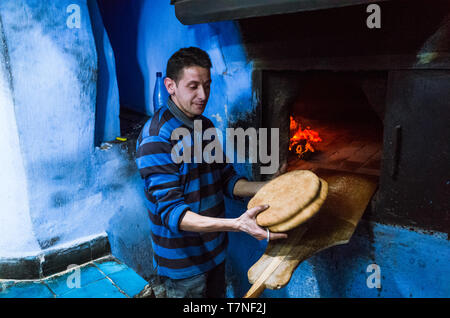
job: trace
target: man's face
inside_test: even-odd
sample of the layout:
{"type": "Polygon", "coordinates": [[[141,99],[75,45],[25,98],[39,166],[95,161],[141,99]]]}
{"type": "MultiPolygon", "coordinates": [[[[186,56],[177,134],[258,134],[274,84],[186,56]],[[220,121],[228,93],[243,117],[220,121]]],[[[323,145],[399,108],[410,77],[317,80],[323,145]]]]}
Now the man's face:
{"type": "Polygon", "coordinates": [[[199,66],[191,66],[183,69],[181,78],[177,84],[171,79],[166,77],[164,81],[167,90],[171,96],[173,102],[189,117],[193,117],[202,114],[205,108],[209,98],[211,81],[210,70],[199,66]]]}

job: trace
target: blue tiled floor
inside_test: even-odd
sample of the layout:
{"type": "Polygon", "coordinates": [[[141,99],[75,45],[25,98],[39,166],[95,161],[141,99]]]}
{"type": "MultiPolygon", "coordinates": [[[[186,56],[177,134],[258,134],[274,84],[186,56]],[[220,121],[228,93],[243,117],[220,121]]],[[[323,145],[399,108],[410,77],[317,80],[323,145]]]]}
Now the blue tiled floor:
{"type": "Polygon", "coordinates": [[[15,284],[10,284],[10,286],[0,292],[0,298],[52,298],[55,296],[48,287],[44,283],[37,281],[39,282],[19,282],[15,284]]]}
{"type": "Polygon", "coordinates": [[[128,295],[136,295],[143,289],[141,281],[143,279],[132,270],[128,268],[124,270],[113,273],[109,275],[110,279],[115,282],[117,286],[128,295]]]}
{"type": "Polygon", "coordinates": [[[104,259],[102,260],[98,260],[94,261],[95,266],[101,270],[105,275],[107,275],[123,270],[129,268],[125,265],[108,259],[104,259]]]}
{"type": "MultiPolygon", "coordinates": [[[[62,295],[72,290],[74,288],[70,288],[70,283],[75,286],[75,282],[73,278],[74,274],[74,270],[65,274],[52,277],[44,280],[43,282],[58,296],[62,295]]],[[[95,281],[105,278],[105,276],[99,271],[97,267],[92,264],[90,264],[80,268],[80,278],[79,283],[81,290],[87,285],[95,281]]],[[[78,287],[74,289],[79,289],[78,287]]]]}
{"type": "Polygon", "coordinates": [[[88,263],[59,275],[55,275],[38,281],[10,281],[0,280],[0,298],[106,298],[121,298],[132,297],[139,293],[147,284],[147,282],[127,266],[111,256],[88,263]],[[75,275],[77,270],[80,275],[75,275]]]}
{"type": "Polygon", "coordinates": [[[122,293],[105,277],[103,279],[96,281],[81,288],[75,288],[59,297],[63,298],[126,298],[127,296],[122,293]]]}

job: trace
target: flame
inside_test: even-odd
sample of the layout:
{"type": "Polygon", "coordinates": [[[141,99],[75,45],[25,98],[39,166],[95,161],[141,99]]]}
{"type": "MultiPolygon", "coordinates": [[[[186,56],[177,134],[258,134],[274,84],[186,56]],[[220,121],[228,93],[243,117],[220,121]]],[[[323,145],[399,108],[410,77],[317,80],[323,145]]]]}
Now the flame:
{"type": "Polygon", "coordinates": [[[293,116],[290,116],[290,134],[291,136],[289,144],[289,151],[294,149],[300,159],[304,153],[308,152],[314,152],[315,150],[312,143],[317,143],[322,141],[317,131],[311,130],[309,126],[305,129],[302,129],[301,124],[294,119],[293,116]]]}

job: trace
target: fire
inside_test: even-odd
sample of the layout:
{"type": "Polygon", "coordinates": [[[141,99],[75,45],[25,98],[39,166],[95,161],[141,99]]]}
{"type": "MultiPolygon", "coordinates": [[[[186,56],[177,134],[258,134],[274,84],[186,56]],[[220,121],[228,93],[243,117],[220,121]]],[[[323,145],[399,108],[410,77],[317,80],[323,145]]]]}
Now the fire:
{"type": "Polygon", "coordinates": [[[305,129],[302,129],[301,124],[295,120],[291,115],[290,117],[290,134],[291,136],[289,144],[289,151],[294,150],[298,157],[302,158],[305,153],[310,152],[314,152],[315,150],[312,143],[317,143],[322,141],[317,131],[311,130],[309,126],[305,129]]]}

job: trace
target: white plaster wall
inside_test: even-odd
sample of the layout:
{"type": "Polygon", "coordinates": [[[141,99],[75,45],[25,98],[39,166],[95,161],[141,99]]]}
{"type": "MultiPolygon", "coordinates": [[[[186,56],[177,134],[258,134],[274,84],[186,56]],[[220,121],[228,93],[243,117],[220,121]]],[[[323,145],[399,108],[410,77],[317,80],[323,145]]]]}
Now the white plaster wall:
{"type": "Polygon", "coordinates": [[[5,51],[6,46],[3,40],[3,31],[1,23],[0,26],[0,134],[1,138],[0,167],[0,257],[10,257],[14,255],[19,251],[32,254],[33,252],[41,250],[33,233],[29,210],[26,177],[19,143],[18,132],[14,110],[14,106],[7,66],[8,58],[5,51]]]}
{"type": "MultiPolygon", "coordinates": [[[[79,216],[83,211],[76,202],[80,200],[95,201],[98,196],[92,198],[87,194],[79,198],[78,193],[88,184],[91,167],[90,158],[93,151],[94,122],[96,99],[96,72],[97,58],[86,1],[59,1],[50,3],[30,0],[10,1],[0,1],[0,13],[2,17],[5,37],[8,50],[12,82],[12,92],[20,146],[27,182],[22,187],[22,192],[28,192],[28,197],[23,201],[28,201],[29,213],[37,240],[41,243],[50,240],[63,242],[67,233],[83,229],[90,228],[93,232],[79,233],[80,236],[99,232],[104,229],[97,226],[95,221],[87,225],[79,216]],[[73,3],[79,5],[81,21],[80,28],[68,28],[67,21],[69,14],[66,7],[73,3]]],[[[9,182],[15,178],[8,178],[9,182]]]]}

